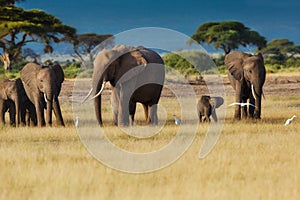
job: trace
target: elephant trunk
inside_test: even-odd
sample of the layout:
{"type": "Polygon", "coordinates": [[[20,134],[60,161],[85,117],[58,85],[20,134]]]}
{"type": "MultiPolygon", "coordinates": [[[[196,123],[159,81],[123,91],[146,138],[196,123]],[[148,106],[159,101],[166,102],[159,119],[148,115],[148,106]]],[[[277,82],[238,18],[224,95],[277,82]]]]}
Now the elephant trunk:
{"type": "Polygon", "coordinates": [[[255,100],[255,101],[254,118],[258,119],[262,118],[260,117],[261,113],[261,98],[263,93],[262,90],[262,86],[258,85],[252,85],[252,93],[255,100]]]}
{"type": "Polygon", "coordinates": [[[91,100],[94,99],[94,105],[96,117],[99,125],[102,126],[103,124],[102,118],[101,105],[101,94],[104,89],[105,85],[106,82],[102,81],[101,82],[102,78],[101,78],[99,82],[94,84],[93,85],[95,89],[93,93],[94,95],[91,99],[91,100]],[[100,84],[101,83],[103,84],[100,84]]]}
{"type": "Polygon", "coordinates": [[[48,89],[45,96],[46,98],[46,107],[47,105],[46,110],[47,110],[46,119],[47,120],[46,123],[47,125],[52,126],[52,114],[53,102],[54,96],[53,89],[48,89]]]}

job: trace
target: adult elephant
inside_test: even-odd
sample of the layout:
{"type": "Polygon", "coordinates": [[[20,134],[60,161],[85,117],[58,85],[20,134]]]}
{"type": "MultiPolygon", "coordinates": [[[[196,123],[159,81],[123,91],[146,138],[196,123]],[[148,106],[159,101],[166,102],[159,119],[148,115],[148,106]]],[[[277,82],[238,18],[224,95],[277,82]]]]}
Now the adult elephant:
{"type": "Polygon", "coordinates": [[[93,94],[95,113],[99,125],[103,124],[101,112],[101,93],[106,82],[109,82],[112,87],[112,95],[111,97],[115,124],[121,126],[133,125],[137,101],[138,102],[143,104],[147,124],[158,124],[157,113],[157,106],[161,93],[165,76],[164,63],[161,57],[155,52],[149,49],[140,46],[136,48],[122,45],[114,47],[112,50],[103,50],[97,55],[94,61],[94,68],[92,80],[92,88],[89,94],[86,98],[87,99],[89,95],[93,94]]]}
{"type": "Polygon", "coordinates": [[[55,64],[47,66],[41,66],[35,63],[29,63],[24,66],[20,73],[22,81],[27,95],[35,107],[37,116],[37,125],[41,127],[47,125],[52,126],[52,109],[56,117],[57,126],[64,126],[64,123],[61,111],[59,102],[58,97],[60,93],[62,84],[64,80],[64,72],[59,64],[55,64]],[[44,111],[45,107],[47,111],[46,117],[46,121],[45,123],[44,111]]]}
{"type": "Polygon", "coordinates": [[[200,98],[197,105],[198,116],[199,118],[199,122],[202,122],[202,117],[204,117],[203,122],[210,122],[210,117],[211,115],[215,122],[217,122],[218,121],[216,113],[216,108],[218,108],[224,103],[224,99],[221,97],[211,97],[207,95],[204,95],[200,97],[200,98]]]}
{"type": "Polygon", "coordinates": [[[247,107],[245,105],[241,113],[241,105],[236,105],[235,109],[234,118],[236,119],[247,118],[247,116],[257,119],[261,119],[261,98],[263,95],[263,86],[265,82],[266,74],[263,57],[260,53],[256,55],[249,54],[241,52],[232,52],[225,56],[225,64],[228,70],[228,77],[232,86],[235,90],[235,101],[239,103],[245,103],[249,100],[251,104],[255,105],[255,107],[251,106],[247,107]]]}

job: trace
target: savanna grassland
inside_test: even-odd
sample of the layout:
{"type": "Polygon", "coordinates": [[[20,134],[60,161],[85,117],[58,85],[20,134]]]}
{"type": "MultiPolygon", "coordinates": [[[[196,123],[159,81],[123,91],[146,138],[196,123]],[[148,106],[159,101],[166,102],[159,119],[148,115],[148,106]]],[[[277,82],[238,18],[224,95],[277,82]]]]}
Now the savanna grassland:
{"type": "MultiPolygon", "coordinates": [[[[61,105],[66,125],[63,129],[57,127],[47,128],[16,128],[4,126],[0,127],[0,199],[7,199],[152,199],[296,199],[300,199],[300,122],[298,117],[300,108],[300,77],[291,79],[286,76],[280,77],[270,76],[266,82],[265,91],[266,99],[262,101],[262,121],[236,121],[232,120],[234,108],[226,106],[234,100],[232,96],[233,92],[230,86],[226,83],[226,100],[222,108],[226,111],[225,122],[222,128],[220,137],[212,151],[204,159],[200,159],[198,155],[210,124],[201,124],[196,131],[196,135],[190,147],[179,159],[170,165],[154,172],[137,174],[121,172],[110,168],[95,159],[84,146],[79,137],[73,121],[74,117],[70,100],[70,88],[63,95],[61,105]],[[293,114],[298,115],[289,126],[284,126],[285,119],[290,118],[293,114]]],[[[175,98],[162,96],[160,103],[165,109],[163,117],[167,122],[158,134],[152,137],[144,139],[137,139],[125,134],[111,123],[111,111],[108,99],[104,100],[104,115],[105,133],[112,143],[126,150],[136,152],[145,152],[154,151],[162,147],[171,141],[179,127],[173,124],[172,114],[181,117],[180,106],[175,98]]],[[[138,107],[136,119],[138,124],[143,124],[143,113],[141,107],[138,107]]],[[[94,117],[94,112],[89,114],[94,117]]]]}

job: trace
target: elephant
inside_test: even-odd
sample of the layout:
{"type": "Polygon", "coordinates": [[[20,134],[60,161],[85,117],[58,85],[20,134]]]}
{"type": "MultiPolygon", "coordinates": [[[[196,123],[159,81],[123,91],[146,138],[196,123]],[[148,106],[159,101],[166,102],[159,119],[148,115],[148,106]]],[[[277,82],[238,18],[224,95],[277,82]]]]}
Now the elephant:
{"type": "Polygon", "coordinates": [[[202,122],[202,117],[204,116],[203,122],[211,122],[210,117],[211,115],[215,122],[217,122],[218,121],[216,113],[216,108],[218,108],[224,103],[224,99],[221,97],[211,97],[207,95],[204,95],[200,97],[200,98],[197,105],[197,111],[199,119],[199,122],[202,122]]]}
{"type": "Polygon", "coordinates": [[[250,106],[247,109],[246,105],[241,111],[241,105],[236,105],[235,109],[234,118],[238,120],[242,118],[246,119],[248,117],[254,119],[261,119],[261,97],[265,95],[263,95],[263,86],[265,82],[266,76],[266,70],[264,64],[264,60],[261,52],[256,55],[249,54],[242,52],[231,52],[225,56],[225,64],[228,70],[228,77],[232,86],[235,91],[235,101],[238,103],[245,103],[248,101],[256,107],[250,106]]]}
{"type": "Polygon", "coordinates": [[[10,119],[10,124],[14,126],[20,123],[20,107],[18,91],[16,85],[15,81],[7,79],[1,79],[0,82],[0,109],[1,113],[0,118],[0,122],[1,124],[5,124],[5,112],[9,111],[10,119]]]}
{"type": "Polygon", "coordinates": [[[13,126],[23,125],[22,126],[26,125],[26,121],[25,117],[27,112],[33,124],[37,123],[36,122],[36,117],[35,110],[33,105],[29,100],[26,94],[22,83],[20,79],[19,78],[15,80],[3,79],[0,80],[0,112],[1,110],[0,122],[1,124],[5,124],[5,112],[9,111],[10,124],[13,126]]]}
{"type": "Polygon", "coordinates": [[[93,94],[95,112],[98,123],[101,127],[103,124],[101,110],[101,94],[106,82],[110,82],[112,90],[111,100],[112,104],[114,125],[123,126],[133,125],[134,121],[134,116],[136,109],[136,103],[141,103],[144,109],[146,121],[147,124],[154,125],[158,125],[157,110],[157,105],[160,98],[165,76],[164,63],[159,54],[154,51],[141,46],[135,47],[120,45],[121,46],[116,46],[110,50],[105,49],[98,53],[94,61],[94,69],[92,79],[92,88],[84,100],[88,99],[91,94],[93,94]]]}
{"type": "Polygon", "coordinates": [[[38,64],[34,63],[28,63],[23,68],[20,73],[22,82],[24,86],[26,93],[28,97],[35,107],[37,119],[37,124],[39,127],[46,126],[52,126],[52,111],[53,109],[56,118],[56,122],[57,126],[64,126],[64,121],[62,115],[58,97],[60,93],[63,81],[64,81],[64,73],[60,65],[56,63],[52,64],[48,66],[42,66],[38,64]],[[46,122],[45,120],[44,111],[45,107],[47,111],[46,114],[46,122]]]}

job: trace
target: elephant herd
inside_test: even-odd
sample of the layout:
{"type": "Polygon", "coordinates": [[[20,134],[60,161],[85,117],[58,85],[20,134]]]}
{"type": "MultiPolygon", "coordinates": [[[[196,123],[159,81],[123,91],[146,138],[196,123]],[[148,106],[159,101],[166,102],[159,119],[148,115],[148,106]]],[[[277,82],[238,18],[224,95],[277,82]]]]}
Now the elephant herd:
{"type": "MultiPolygon", "coordinates": [[[[157,112],[157,105],[161,95],[165,77],[165,71],[163,59],[154,51],[141,46],[133,47],[121,45],[115,47],[110,50],[105,49],[98,53],[94,61],[94,69],[92,77],[92,86],[87,96],[83,99],[83,103],[89,100],[93,100],[96,118],[99,125],[103,125],[101,110],[101,95],[106,83],[109,82],[111,86],[111,101],[113,113],[113,120],[115,125],[124,126],[133,125],[137,102],[143,105],[147,125],[157,125],[158,121],[157,112]]],[[[64,126],[64,121],[62,115],[58,98],[64,79],[64,72],[59,64],[54,64],[47,66],[43,66],[33,63],[28,63],[20,72],[20,78],[15,80],[1,79],[0,82],[0,123],[5,123],[4,118],[5,112],[9,111],[10,124],[17,126],[33,125],[39,127],[52,125],[52,111],[54,112],[57,126],[64,126]],[[44,114],[46,109],[46,119],[44,114]]],[[[236,105],[235,109],[234,118],[238,120],[242,118],[251,118],[260,119],[261,111],[261,98],[263,94],[262,88],[265,81],[266,73],[263,58],[261,54],[255,55],[248,54],[241,52],[232,52],[225,56],[225,64],[228,70],[228,77],[232,86],[235,91],[235,101],[239,103],[244,103],[248,101],[255,106],[243,107],[236,105]]],[[[210,122],[210,116],[217,122],[216,108],[220,107],[224,102],[223,97],[212,97],[204,95],[201,96],[197,105],[197,109],[200,122],[205,121],[210,122]]]]}
{"type": "Polygon", "coordinates": [[[47,66],[41,66],[35,63],[27,63],[20,73],[21,78],[15,80],[1,79],[0,82],[0,109],[1,113],[0,120],[1,125],[5,123],[5,112],[9,111],[10,124],[14,126],[23,126],[28,125],[41,127],[46,125],[51,126],[52,124],[52,112],[53,110],[56,117],[56,122],[58,126],[64,126],[64,123],[60,107],[58,98],[64,78],[63,70],[59,64],[54,64],[47,66]],[[47,112],[45,121],[44,112],[45,108],[47,112]]]}

